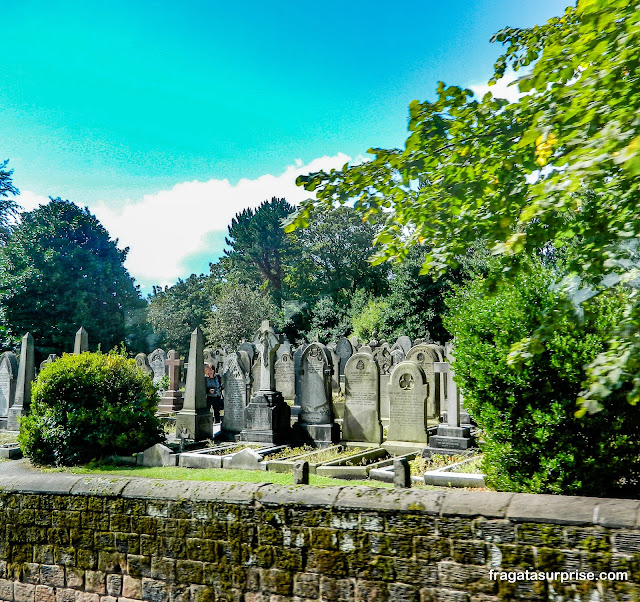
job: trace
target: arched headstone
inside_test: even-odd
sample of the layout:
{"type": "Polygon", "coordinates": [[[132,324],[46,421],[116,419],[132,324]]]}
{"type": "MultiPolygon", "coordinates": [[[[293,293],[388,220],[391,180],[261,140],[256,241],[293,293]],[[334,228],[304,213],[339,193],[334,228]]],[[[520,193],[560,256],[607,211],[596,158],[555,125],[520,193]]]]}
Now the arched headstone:
{"type": "Polygon", "coordinates": [[[364,353],[355,353],[348,361],[345,368],[345,404],[344,417],[342,425],[342,439],[346,441],[375,443],[381,444],[383,432],[380,416],[380,386],[378,365],[370,354],[364,353]]]}

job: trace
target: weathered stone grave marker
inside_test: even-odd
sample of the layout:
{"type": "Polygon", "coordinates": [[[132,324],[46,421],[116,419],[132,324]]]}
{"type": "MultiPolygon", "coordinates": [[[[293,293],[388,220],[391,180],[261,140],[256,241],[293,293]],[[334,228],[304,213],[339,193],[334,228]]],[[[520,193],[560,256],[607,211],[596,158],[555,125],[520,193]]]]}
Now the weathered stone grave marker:
{"type": "Polygon", "coordinates": [[[158,409],[165,412],[172,412],[181,410],[183,406],[183,397],[180,391],[180,379],[183,362],[180,358],[177,350],[170,350],[165,365],[168,370],[169,378],[169,389],[165,391],[160,401],[158,409]]]}
{"type": "Polygon", "coordinates": [[[189,438],[198,441],[213,438],[213,417],[207,405],[203,355],[204,343],[202,330],[198,327],[192,332],[190,342],[186,383],[183,406],[176,416],[176,434],[180,433],[183,429],[187,431],[189,438]]]}
{"type": "Polygon", "coordinates": [[[165,351],[159,348],[151,352],[151,353],[148,357],[149,364],[153,372],[153,383],[157,385],[162,379],[166,373],[166,361],[167,357],[165,351]]]}
{"type": "Polygon", "coordinates": [[[9,409],[14,403],[15,396],[16,380],[18,372],[18,363],[15,354],[10,351],[6,351],[0,357],[0,429],[6,429],[7,425],[9,409]]]}
{"type": "Polygon", "coordinates": [[[258,350],[260,359],[258,376],[260,383],[260,388],[252,397],[245,411],[245,426],[239,436],[240,440],[279,444],[289,442],[291,426],[290,422],[291,410],[284,400],[282,393],[275,390],[275,355],[280,342],[269,320],[265,320],[256,334],[254,343],[258,350]]]}
{"type": "Polygon", "coordinates": [[[27,333],[22,338],[18,368],[18,373],[14,401],[8,412],[7,429],[15,431],[19,430],[19,418],[29,413],[31,397],[31,386],[35,376],[34,341],[31,334],[27,333]]]}
{"type": "Polygon", "coordinates": [[[387,439],[383,446],[392,453],[404,454],[423,449],[427,443],[427,403],[429,392],[429,385],[425,374],[420,365],[412,361],[404,361],[397,365],[393,370],[390,376],[389,388],[390,408],[390,420],[387,439]]]}
{"type": "Polygon", "coordinates": [[[74,354],[80,354],[89,351],[88,338],[88,333],[82,326],[76,333],[74,341],[74,354]]]}
{"type": "Polygon", "coordinates": [[[345,411],[342,426],[342,438],[346,441],[372,443],[381,444],[383,436],[383,429],[380,418],[379,391],[379,370],[377,364],[370,354],[358,352],[351,356],[345,367],[345,411]]]}
{"type": "Polygon", "coordinates": [[[312,443],[319,446],[327,446],[339,441],[339,426],[335,424],[332,408],[331,374],[332,370],[329,352],[323,344],[316,342],[306,347],[301,357],[300,364],[300,387],[298,397],[301,409],[297,422],[294,426],[294,439],[300,443],[312,443]]]}
{"type": "Polygon", "coordinates": [[[245,412],[250,396],[251,380],[249,356],[246,351],[240,350],[227,356],[222,376],[224,392],[224,412],[220,435],[220,439],[231,440],[242,431],[245,425],[245,412]]]}

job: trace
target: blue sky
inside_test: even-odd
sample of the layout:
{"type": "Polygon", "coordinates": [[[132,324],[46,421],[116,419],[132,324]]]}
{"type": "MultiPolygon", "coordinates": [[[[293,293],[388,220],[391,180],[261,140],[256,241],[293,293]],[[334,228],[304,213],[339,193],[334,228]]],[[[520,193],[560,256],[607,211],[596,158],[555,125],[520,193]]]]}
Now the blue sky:
{"type": "Polygon", "coordinates": [[[276,194],[296,203],[307,195],[293,185],[296,175],[321,167],[332,167],[362,156],[370,146],[400,147],[405,139],[409,101],[433,97],[437,80],[481,89],[490,76],[501,46],[489,43],[490,36],[503,26],[530,26],[562,12],[568,0],[452,0],[448,2],[272,2],[158,1],[114,0],[108,3],[24,0],[3,6],[3,60],[0,69],[0,159],[9,158],[24,207],[30,209],[52,194],[89,206],[119,242],[132,248],[126,265],[146,291],[153,284],[170,284],[192,272],[203,272],[222,252],[225,230],[234,213],[276,194]]]}

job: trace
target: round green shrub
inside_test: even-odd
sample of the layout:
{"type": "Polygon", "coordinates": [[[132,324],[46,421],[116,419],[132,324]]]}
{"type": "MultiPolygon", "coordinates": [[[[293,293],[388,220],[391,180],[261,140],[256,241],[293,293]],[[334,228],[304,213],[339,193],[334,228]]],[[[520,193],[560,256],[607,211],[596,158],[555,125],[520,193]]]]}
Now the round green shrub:
{"type": "Polygon", "coordinates": [[[113,352],[105,354],[99,352],[64,356],[43,368],[32,388],[31,413],[21,420],[20,434],[18,439],[24,454],[37,464],[58,465],[75,465],[112,455],[128,455],[142,450],[162,440],[161,424],[155,415],[158,400],[156,391],[150,379],[136,365],[135,361],[113,352]]]}
{"type": "Polygon", "coordinates": [[[605,408],[597,414],[576,418],[577,398],[585,379],[585,367],[604,347],[607,330],[621,318],[624,293],[622,289],[601,294],[588,302],[583,321],[567,312],[545,344],[545,350],[528,358],[519,370],[509,366],[507,360],[512,344],[532,335],[545,322],[545,316],[565,300],[553,286],[558,277],[551,268],[535,263],[530,272],[502,285],[490,296],[480,278],[460,288],[448,299],[449,315],[445,317],[445,326],[455,337],[455,379],[464,390],[465,404],[482,430],[484,442],[483,467],[490,485],[499,490],[523,492],[606,496],[635,494],[640,486],[640,411],[625,400],[624,386],[608,398],[605,408]]]}

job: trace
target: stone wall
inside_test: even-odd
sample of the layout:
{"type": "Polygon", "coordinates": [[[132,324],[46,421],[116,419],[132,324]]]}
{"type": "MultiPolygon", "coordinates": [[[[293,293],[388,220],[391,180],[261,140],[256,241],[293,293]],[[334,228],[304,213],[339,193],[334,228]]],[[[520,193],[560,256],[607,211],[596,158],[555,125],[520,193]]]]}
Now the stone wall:
{"type": "Polygon", "coordinates": [[[640,558],[639,501],[480,492],[297,487],[74,476],[56,473],[0,480],[0,599],[22,602],[128,602],[139,599],[154,602],[198,602],[230,600],[247,602],[324,601],[464,601],[514,599],[545,600],[628,600],[640,598],[640,558]],[[515,582],[491,580],[490,571],[525,570],[551,571],[628,571],[628,581],[515,582]]]}

